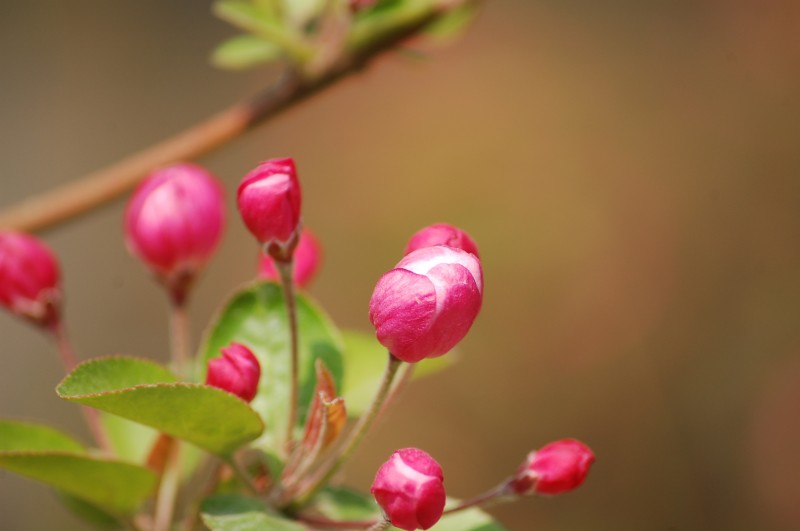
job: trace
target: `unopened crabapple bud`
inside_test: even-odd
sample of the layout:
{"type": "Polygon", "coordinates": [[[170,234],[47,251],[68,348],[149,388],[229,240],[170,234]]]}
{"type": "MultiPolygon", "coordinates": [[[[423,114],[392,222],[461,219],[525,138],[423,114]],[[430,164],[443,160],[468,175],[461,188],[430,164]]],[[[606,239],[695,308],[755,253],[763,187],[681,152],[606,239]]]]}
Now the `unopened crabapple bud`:
{"type": "Polygon", "coordinates": [[[194,276],[206,263],[218,245],[224,226],[224,203],[222,187],[211,174],[199,166],[187,163],[182,163],[157,170],[139,185],[127,205],[124,224],[126,244],[131,253],[144,262],[168,288],[177,300],[182,300],[194,276]]]}
{"type": "Polygon", "coordinates": [[[572,439],[565,439],[550,443],[541,448],[530,453],[508,485],[509,490],[517,495],[530,494],[534,493],[538,494],[553,495],[568,492],[580,486],[585,480],[591,466],[595,460],[595,456],[589,447],[579,441],[572,439]]]}
{"type": "Polygon", "coordinates": [[[268,160],[260,164],[244,177],[238,188],[237,197],[238,207],[243,220],[248,229],[272,256],[283,261],[288,261],[297,242],[301,208],[301,191],[296,172],[294,160],[290,158],[268,160]]]}
{"type": "Polygon", "coordinates": [[[17,232],[0,232],[0,304],[16,315],[27,319],[43,327],[56,326],[60,317],[61,294],[59,264],[53,252],[42,242],[34,236],[17,232]]]}
{"type": "Polygon", "coordinates": [[[376,330],[377,339],[396,357],[405,362],[414,363],[426,358],[438,357],[448,352],[466,335],[479,312],[482,302],[482,271],[480,262],[476,256],[465,251],[443,246],[434,246],[413,251],[401,260],[395,268],[383,275],[376,285],[370,302],[369,317],[376,330]]]}
{"type": "Polygon", "coordinates": [[[444,509],[446,498],[442,468],[428,453],[415,448],[407,448],[395,451],[389,459],[379,469],[371,488],[371,492],[386,516],[395,527],[408,531],[419,529],[427,530],[438,522],[442,515],[444,509]]]}
{"type": "Polygon", "coordinates": [[[406,255],[421,248],[440,245],[461,249],[474,255],[479,258],[479,252],[476,244],[468,233],[452,225],[444,223],[440,223],[431,225],[420,230],[412,236],[407,245],[404,254],[406,255]]]}
{"type": "MultiPolygon", "coordinates": [[[[308,286],[315,276],[319,268],[322,255],[321,247],[316,237],[308,230],[304,229],[301,234],[293,254],[293,279],[295,284],[300,287],[304,287],[308,286]]],[[[259,277],[267,280],[280,281],[280,276],[273,259],[263,251],[260,255],[259,266],[259,277]]]]}
{"type": "Polygon", "coordinates": [[[222,357],[209,360],[206,380],[206,384],[229,392],[248,402],[252,401],[257,393],[261,372],[260,365],[256,357],[249,348],[241,344],[233,342],[227,347],[221,349],[222,357]]]}

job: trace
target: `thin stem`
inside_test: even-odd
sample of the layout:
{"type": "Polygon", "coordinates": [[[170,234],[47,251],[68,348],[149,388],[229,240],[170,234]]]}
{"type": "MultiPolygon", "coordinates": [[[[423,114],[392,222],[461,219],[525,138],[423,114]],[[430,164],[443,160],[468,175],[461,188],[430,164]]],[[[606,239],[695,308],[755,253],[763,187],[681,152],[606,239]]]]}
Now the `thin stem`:
{"type": "MultiPolygon", "coordinates": [[[[24,200],[0,212],[0,227],[29,232],[40,230],[63,222],[90,211],[128,192],[153,169],[183,160],[191,160],[220,147],[257,125],[306,100],[344,77],[361,71],[372,59],[414,35],[445,14],[450,8],[432,2],[429,6],[387,21],[383,20],[380,25],[371,24],[361,31],[353,27],[347,53],[339,62],[330,65],[313,77],[304,77],[292,68],[272,87],[245,101],[235,104],[167,139],[108,166],[61,186],[24,200]]],[[[453,7],[460,2],[452,1],[453,7]]]]}
{"type": "MultiPolygon", "coordinates": [[[[56,343],[59,354],[65,369],[65,373],[69,373],[77,366],[77,359],[62,323],[58,322],[51,327],[51,332],[56,343]]],[[[106,453],[111,453],[111,445],[108,436],[101,423],[98,411],[87,406],[81,406],[81,410],[88,427],[96,443],[101,450],[106,453]]]]}
{"type": "Polygon", "coordinates": [[[443,512],[443,515],[449,515],[470,508],[478,506],[485,506],[506,500],[510,500],[515,497],[508,496],[507,486],[509,482],[505,482],[486,492],[465,501],[463,501],[454,507],[447,509],[443,512]]]}
{"type": "Polygon", "coordinates": [[[297,496],[287,509],[291,512],[302,507],[324,486],[350,457],[371,427],[388,395],[393,381],[402,362],[389,352],[387,367],[380,385],[368,409],[360,418],[336,456],[321,467],[310,481],[304,492],[297,496]]]}
{"type": "Polygon", "coordinates": [[[224,461],[229,465],[236,475],[242,482],[250,493],[254,495],[259,495],[259,490],[253,482],[246,470],[245,470],[234,456],[231,456],[224,461]]]}
{"type": "Polygon", "coordinates": [[[389,520],[385,519],[384,520],[376,522],[372,526],[368,528],[368,531],[382,531],[387,529],[391,526],[391,522],[389,520]]]}
{"type": "Polygon", "coordinates": [[[180,479],[180,462],[181,444],[179,440],[174,439],[172,443],[160,484],[157,497],[153,530],[156,531],[169,531],[171,526],[180,479]]]}
{"type": "Polygon", "coordinates": [[[171,353],[172,361],[176,372],[178,376],[185,379],[188,375],[189,363],[189,325],[185,301],[173,301],[170,310],[170,331],[171,353]]]}
{"type": "Polygon", "coordinates": [[[287,310],[290,333],[291,367],[291,377],[289,409],[286,438],[286,449],[288,453],[292,452],[295,444],[294,437],[299,399],[299,354],[297,308],[293,280],[293,261],[290,257],[289,261],[274,260],[280,276],[287,310]]]}

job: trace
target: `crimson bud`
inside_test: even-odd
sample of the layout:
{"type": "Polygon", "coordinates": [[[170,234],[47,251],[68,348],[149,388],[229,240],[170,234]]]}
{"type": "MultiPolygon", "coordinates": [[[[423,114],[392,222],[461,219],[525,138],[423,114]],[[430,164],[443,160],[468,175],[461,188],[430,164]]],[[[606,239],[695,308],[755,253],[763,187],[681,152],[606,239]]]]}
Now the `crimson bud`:
{"type": "Polygon", "coordinates": [[[580,486],[584,481],[596,457],[589,447],[579,441],[572,439],[564,439],[547,444],[536,452],[532,450],[509,483],[509,489],[514,493],[519,495],[531,493],[553,495],[568,492],[580,486]]]}
{"type": "Polygon", "coordinates": [[[376,285],[370,303],[369,315],[371,323],[375,326],[378,340],[396,357],[406,362],[414,363],[426,358],[438,357],[450,351],[468,332],[480,309],[482,302],[482,271],[480,262],[476,256],[459,249],[442,246],[433,246],[413,251],[400,261],[394,269],[383,275],[376,285]]]}
{"type": "Polygon", "coordinates": [[[371,488],[371,492],[387,517],[395,527],[408,531],[419,529],[427,530],[438,522],[442,515],[446,499],[442,468],[428,453],[415,448],[397,450],[379,469],[371,488]]]}
{"type": "Polygon", "coordinates": [[[238,207],[245,225],[270,254],[284,261],[289,260],[297,239],[301,205],[301,192],[293,158],[266,160],[245,176],[238,188],[237,197],[238,207]]]}
{"type": "Polygon", "coordinates": [[[237,396],[248,403],[256,396],[261,373],[261,369],[258,360],[249,348],[241,344],[235,342],[220,350],[224,356],[209,360],[206,380],[206,384],[215,387],[222,389],[237,396]]]}
{"type": "Polygon", "coordinates": [[[213,176],[204,169],[194,164],[183,163],[157,170],[139,185],[127,205],[124,224],[126,244],[131,253],[144,262],[170,290],[177,300],[182,300],[194,276],[203,267],[218,245],[224,226],[224,204],[222,187],[213,176]]]}
{"type": "MultiPolygon", "coordinates": [[[[295,284],[300,287],[305,287],[313,280],[320,266],[322,252],[321,247],[316,237],[308,230],[304,229],[301,234],[293,254],[293,279],[295,284]]],[[[259,277],[267,280],[280,281],[280,277],[275,265],[274,260],[268,255],[262,252],[260,256],[259,265],[259,277]]]]}
{"type": "Polygon", "coordinates": [[[420,230],[412,236],[407,245],[404,254],[406,255],[418,249],[438,245],[443,245],[460,249],[473,254],[479,258],[479,252],[476,244],[468,233],[452,225],[444,223],[439,223],[431,225],[420,230]]]}
{"type": "Polygon", "coordinates": [[[56,325],[59,320],[61,296],[59,264],[54,254],[43,242],[31,235],[9,231],[0,233],[0,304],[16,315],[30,320],[39,325],[47,327],[56,325]]]}

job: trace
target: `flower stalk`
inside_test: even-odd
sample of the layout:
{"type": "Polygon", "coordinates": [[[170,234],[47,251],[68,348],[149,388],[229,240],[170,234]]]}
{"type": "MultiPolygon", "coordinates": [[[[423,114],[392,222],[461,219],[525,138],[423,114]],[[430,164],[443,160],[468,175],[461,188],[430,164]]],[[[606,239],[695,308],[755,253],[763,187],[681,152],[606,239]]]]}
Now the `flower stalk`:
{"type": "Polygon", "coordinates": [[[299,343],[298,330],[297,307],[293,279],[293,260],[290,256],[289,261],[275,260],[280,277],[287,311],[290,335],[290,354],[291,358],[290,365],[290,392],[286,439],[286,448],[287,454],[291,454],[295,445],[295,429],[297,421],[299,402],[299,343]]]}

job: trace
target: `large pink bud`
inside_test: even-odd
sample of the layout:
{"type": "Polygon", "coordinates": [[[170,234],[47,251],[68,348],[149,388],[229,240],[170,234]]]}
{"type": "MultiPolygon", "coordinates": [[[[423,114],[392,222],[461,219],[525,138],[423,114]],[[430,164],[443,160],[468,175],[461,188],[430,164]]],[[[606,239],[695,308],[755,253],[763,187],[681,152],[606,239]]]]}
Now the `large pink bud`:
{"type": "Polygon", "coordinates": [[[209,360],[206,380],[206,384],[215,387],[222,389],[239,397],[247,402],[251,402],[257,393],[261,372],[260,364],[250,349],[240,343],[232,343],[227,347],[221,349],[223,356],[209,360]]]}
{"type": "Polygon", "coordinates": [[[371,492],[387,517],[395,527],[408,531],[419,529],[427,530],[438,522],[442,515],[446,499],[442,468],[428,453],[415,448],[397,450],[379,469],[371,488],[371,492]]]}
{"type": "MultiPolygon", "coordinates": [[[[301,234],[298,242],[293,254],[293,278],[294,282],[297,286],[305,288],[313,280],[320,266],[322,254],[321,247],[316,237],[308,230],[304,229],[301,234]]],[[[273,258],[262,251],[259,262],[259,277],[267,280],[280,281],[280,277],[275,265],[273,258]]]]}
{"type": "Polygon", "coordinates": [[[289,258],[296,242],[301,210],[301,192],[293,158],[266,160],[245,176],[238,189],[237,198],[239,211],[246,226],[257,239],[270,253],[285,259],[289,258]]]}
{"type": "Polygon", "coordinates": [[[51,326],[57,324],[59,318],[61,297],[59,266],[56,257],[46,245],[35,237],[23,233],[11,232],[0,232],[0,304],[16,315],[26,318],[41,326],[51,326]]]}
{"type": "Polygon", "coordinates": [[[149,267],[172,291],[174,296],[182,298],[194,275],[203,267],[218,245],[224,226],[224,203],[222,186],[207,171],[197,165],[185,163],[171,166],[156,171],[140,184],[127,205],[124,225],[126,241],[129,250],[149,267]]]}
{"type": "Polygon", "coordinates": [[[572,439],[564,439],[547,444],[537,451],[532,451],[527,457],[509,483],[510,490],[519,495],[531,493],[553,495],[568,492],[580,486],[585,480],[591,466],[595,460],[595,456],[589,447],[579,441],[572,439]]]}
{"type": "Polygon", "coordinates": [[[475,255],[461,250],[443,246],[421,248],[409,254],[398,263],[396,268],[383,275],[376,285],[370,302],[369,317],[376,330],[378,340],[397,358],[412,363],[447,353],[467,334],[479,311],[482,303],[482,271],[480,262],[475,255]]]}
{"type": "Polygon", "coordinates": [[[442,245],[460,249],[473,254],[479,258],[479,252],[476,244],[468,233],[452,225],[444,223],[439,223],[428,226],[422,229],[413,235],[406,246],[405,253],[406,255],[421,248],[442,245]]]}

